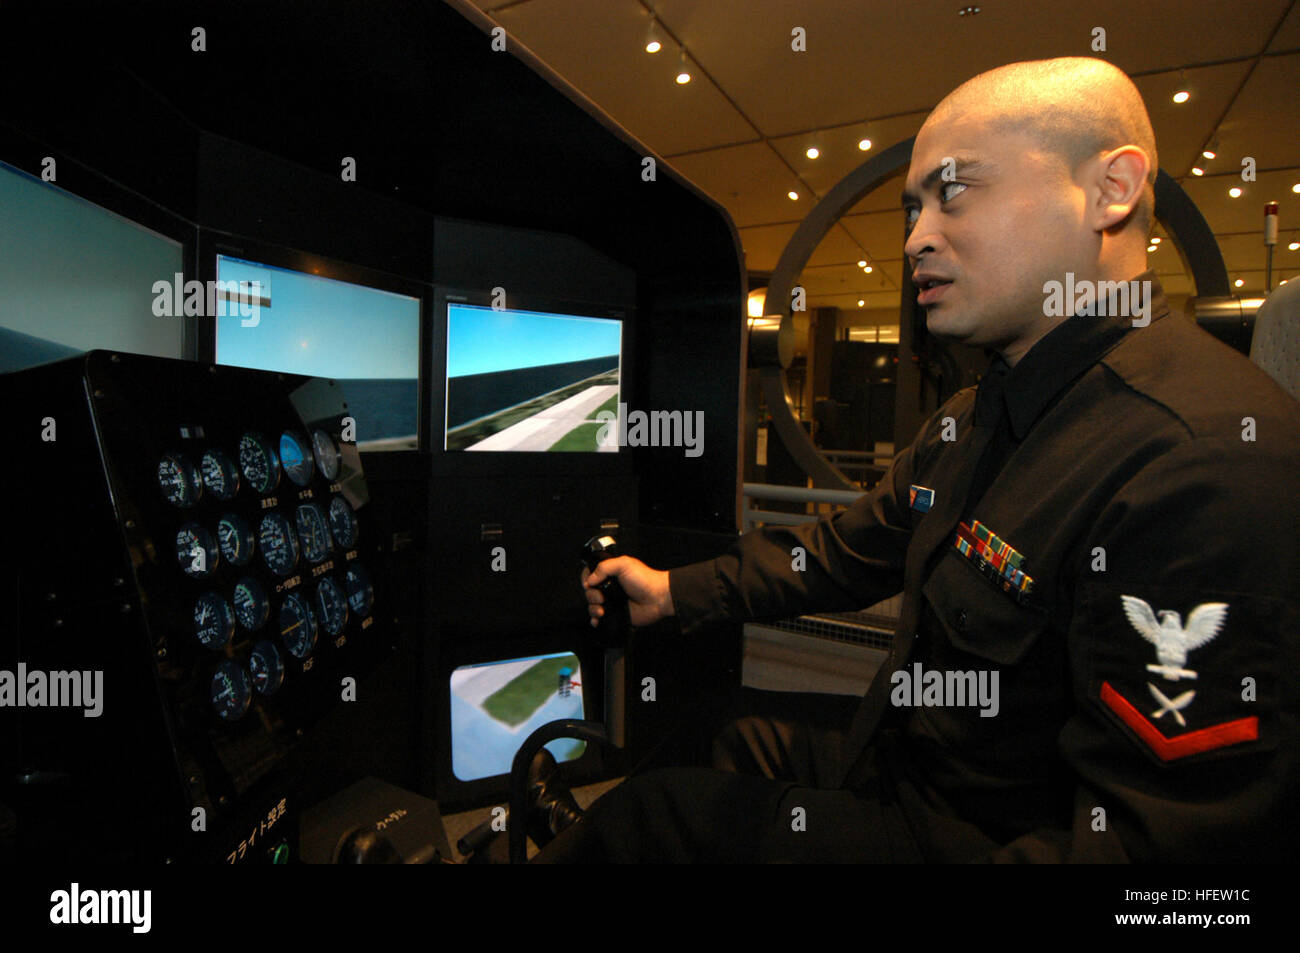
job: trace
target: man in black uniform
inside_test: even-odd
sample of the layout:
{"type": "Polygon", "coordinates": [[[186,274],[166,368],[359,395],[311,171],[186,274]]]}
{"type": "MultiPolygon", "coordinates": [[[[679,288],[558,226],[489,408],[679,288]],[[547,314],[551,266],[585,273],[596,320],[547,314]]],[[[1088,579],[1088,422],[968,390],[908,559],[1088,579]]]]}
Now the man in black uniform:
{"type": "Polygon", "coordinates": [[[917,136],[903,201],[909,229],[905,248],[931,332],[998,352],[980,386],[959,392],[931,417],[875,489],[848,509],[812,524],[752,532],[720,558],[663,573],[623,556],[584,578],[593,621],[603,613],[596,583],[615,575],[630,596],[633,625],[676,614],[686,634],[702,633],[711,622],[858,608],[903,591],[904,603],[891,652],[863,700],[776,698],[720,736],[713,763],[745,774],[697,768],[646,772],[612,791],[556,842],[546,859],[1026,861],[1089,860],[1162,861],[1292,859],[1299,844],[1294,798],[1300,789],[1300,556],[1294,529],[1300,525],[1300,406],[1248,361],[1169,309],[1144,257],[1153,211],[1156,148],[1146,110],[1132,81],[1104,61],[1071,58],[1009,65],[969,80],[938,105],[917,136]]]}

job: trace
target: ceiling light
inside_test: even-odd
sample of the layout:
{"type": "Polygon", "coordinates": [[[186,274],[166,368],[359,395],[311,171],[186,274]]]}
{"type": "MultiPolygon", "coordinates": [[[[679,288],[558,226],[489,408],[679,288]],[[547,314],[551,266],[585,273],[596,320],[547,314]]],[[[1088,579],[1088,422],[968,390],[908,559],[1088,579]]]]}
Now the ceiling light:
{"type": "Polygon", "coordinates": [[[1204,158],[1208,160],[1212,160],[1216,158],[1216,152],[1209,149],[1205,149],[1202,154],[1204,158]]]}
{"type": "Polygon", "coordinates": [[[868,138],[859,139],[858,145],[859,151],[868,151],[872,146],[872,141],[868,138]]]}
{"type": "Polygon", "coordinates": [[[1288,246],[1288,250],[1295,251],[1300,249],[1300,242],[1291,242],[1288,246]]]}
{"type": "Polygon", "coordinates": [[[1231,197],[1236,198],[1241,196],[1243,190],[1239,187],[1234,187],[1229,189],[1228,193],[1231,197]]]}
{"type": "Polygon", "coordinates": [[[819,149],[815,147],[809,147],[806,151],[806,156],[810,159],[817,159],[820,154],[819,149]]]}
{"type": "Polygon", "coordinates": [[[656,18],[652,16],[650,22],[645,47],[646,52],[653,54],[659,52],[662,46],[655,29],[656,18]]]}
{"type": "Polygon", "coordinates": [[[1173,95],[1172,99],[1174,103],[1179,104],[1187,102],[1190,97],[1190,93],[1185,90],[1180,90],[1173,95]]]}
{"type": "Polygon", "coordinates": [[[1150,243],[1154,245],[1161,244],[1162,238],[1157,236],[1150,239],[1150,243]]]}
{"type": "Polygon", "coordinates": [[[793,201],[798,200],[799,196],[797,191],[792,190],[787,193],[789,198],[793,201]]]}
{"type": "Polygon", "coordinates": [[[1154,245],[1147,246],[1147,252],[1150,253],[1154,252],[1158,250],[1158,246],[1154,245]]]}
{"type": "Polygon", "coordinates": [[[857,304],[858,307],[864,307],[865,301],[862,299],[858,299],[857,304]]]}
{"type": "Polygon", "coordinates": [[[687,68],[684,46],[679,57],[679,64],[678,73],[676,77],[677,84],[684,85],[691,81],[691,75],[687,68]]]}
{"type": "Polygon", "coordinates": [[[1198,167],[1193,167],[1190,172],[1195,176],[1204,176],[1204,170],[1198,167]]]}
{"type": "Polygon", "coordinates": [[[865,268],[867,264],[866,260],[859,260],[857,263],[858,267],[865,268]]]}
{"type": "Polygon", "coordinates": [[[864,267],[864,272],[869,274],[873,272],[873,267],[869,265],[864,267]]]}
{"type": "Polygon", "coordinates": [[[1244,280],[1239,278],[1234,281],[1234,286],[1239,288],[1244,285],[1244,280]]]}
{"type": "Polygon", "coordinates": [[[1293,193],[1300,193],[1300,182],[1298,182],[1292,186],[1293,193]]]}

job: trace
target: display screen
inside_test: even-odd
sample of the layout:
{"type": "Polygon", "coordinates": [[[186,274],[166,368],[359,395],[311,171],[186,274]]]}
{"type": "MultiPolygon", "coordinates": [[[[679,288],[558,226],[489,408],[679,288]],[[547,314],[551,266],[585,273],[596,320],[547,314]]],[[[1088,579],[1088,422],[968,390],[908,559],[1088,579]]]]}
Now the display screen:
{"type": "MultiPolygon", "coordinates": [[[[550,721],[563,718],[584,719],[582,679],[578,658],[573,653],[560,653],[458,667],[450,675],[451,710],[452,768],[456,778],[466,782],[509,773],[515,753],[533,731],[550,721]]],[[[585,750],[585,742],[574,739],[556,739],[545,746],[559,762],[578,759],[585,750]]]]}
{"type": "Polygon", "coordinates": [[[447,311],[446,450],[487,451],[616,452],[620,398],[622,324],[619,320],[568,314],[502,309],[450,302],[447,311]]]}
{"type": "Polygon", "coordinates": [[[182,359],[184,318],[159,307],[158,283],[170,287],[183,269],[182,244],[0,162],[0,373],[19,370],[96,348],[182,359]]]}
{"type": "Polygon", "coordinates": [[[420,299],[411,296],[225,256],[217,256],[217,281],[227,287],[256,290],[249,300],[228,300],[217,318],[216,360],[221,364],[329,378],[338,381],[355,422],[356,443],[361,450],[417,449],[418,438],[420,299]]]}

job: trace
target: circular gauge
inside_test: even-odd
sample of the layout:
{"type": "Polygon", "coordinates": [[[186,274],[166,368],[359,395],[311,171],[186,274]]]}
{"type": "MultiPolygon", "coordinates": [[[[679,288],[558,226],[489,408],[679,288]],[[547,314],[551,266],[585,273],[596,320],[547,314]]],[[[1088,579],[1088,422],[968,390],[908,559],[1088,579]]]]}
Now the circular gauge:
{"type": "Polygon", "coordinates": [[[329,503],[329,519],[335,540],[341,548],[348,549],[355,545],[358,537],[358,524],[353,509],[346,499],[340,496],[335,496],[329,503]]]}
{"type": "Polygon", "coordinates": [[[211,702],[218,715],[225,721],[235,721],[245,714],[251,701],[251,688],[249,676],[241,665],[235,661],[228,659],[220,664],[213,676],[210,685],[210,696],[211,702]]]}
{"type": "Polygon", "coordinates": [[[217,527],[217,536],[221,553],[229,562],[236,566],[246,566],[252,557],[255,549],[255,542],[252,529],[242,517],[233,513],[222,516],[217,527]]]}
{"type": "Polygon", "coordinates": [[[338,635],[346,624],[348,616],[348,605],[346,597],[335,580],[326,575],[321,581],[316,591],[315,607],[324,629],[331,636],[338,635]]]}
{"type": "Polygon", "coordinates": [[[295,518],[298,534],[301,539],[303,556],[312,564],[320,563],[328,557],[333,547],[328,520],[320,506],[314,503],[308,503],[297,507],[295,518]]]}
{"type": "Polygon", "coordinates": [[[200,642],[209,649],[218,650],[223,648],[235,631],[235,617],[226,599],[216,592],[208,592],[201,595],[195,606],[194,615],[195,633],[200,642]]]}
{"type": "Polygon", "coordinates": [[[218,499],[225,501],[232,499],[237,493],[240,485],[239,471],[224,452],[215,448],[206,452],[201,459],[200,467],[205,485],[218,499]]]}
{"type": "Polygon", "coordinates": [[[280,632],[286,648],[295,658],[304,659],[310,655],[315,646],[317,638],[317,624],[315,616],[306,598],[300,592],[287,595],[278,615],[280,632]]]}
{"type": "Polygon", "coordinates": [[[257,433],[249,432],[241,437],[239,448],[239,461],[244,476],[258,493],[264,495],[269,494],[278,485],[280,474],[280,461],[275,449],[264,437],[257,433]]]}
{"type": "Polygon", "coordinates": [[[176,536],[176,547],[178,563],[184,572],[193,578],[206,578],[212,573],[218,564],[220,558],[216,543],[211,533],[197,523],[190,522],[181,527],[176,536]]]}
{"type": "Polygon", "coordinates": [[[283,684],[285,673],[284,664],[279,651],[270,641],[260,641],[253,648],[250,655],[249,664],[254,689],[260,694],[269,696],[275,693],[283,684]]]}
{"type": "Polygon", "coordinates": [[[279,438],[280,459],[286,476],[298,486],[304,487],[310,482],[313,472],[313,458],[305,439],[290,431],[284,431],[279,438]]]}
{"type": "Polygon", "coordinates": [[[340,452],[337,445],[331,436],[321,429],[315,429],[312,435],[313,452],[317,466],[326,480],[331,481],[336,479],[340,470],[340,452]]]}
{"type": "Polygon", "coordinates": [[[164,495],[168,502],[180,508],[189,508],[195,505],[201,497],[202,487],[198,471],[184,455],[168,453],[159,461],[157,469],[157,478],[164,495]]]}
{"type": "Polygon", "coordinates": [[[263,517],[260,524],[258,536],[258,545],[268,567],[279,576],[287,576],[292,573],[299,559],[299,543],[289,520],[281,514],[273,512],[263,517]]]}
{"type": "Polygon", "coordinates": [[[368,615],[373,604],[374,593],[368,572],[358,563],[354,563],[348,567],[345,576],[345,586],[349,605],[354,613],[359,616],[364,616],[368,615]]]}
{"type": "Polygon", "coordinates": [[[262,627],[269,615],[270,609],[269,601],[264,588],[256,579],[246,576],[239,580],[235,588],[233,598],[235,614],[240,624],[250,631],[254,631],[262,627]]]}

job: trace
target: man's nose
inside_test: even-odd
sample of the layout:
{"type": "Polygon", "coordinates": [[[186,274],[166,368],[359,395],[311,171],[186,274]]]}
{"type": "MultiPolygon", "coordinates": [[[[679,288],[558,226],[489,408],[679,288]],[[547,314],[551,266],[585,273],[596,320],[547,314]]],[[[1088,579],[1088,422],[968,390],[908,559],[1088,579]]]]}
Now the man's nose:
{"type": "Polygon", "coordinates": [[[932,227],[934,216],[922,210],[907,237],[904,246],[904,252],[913,268],[915,268],[920,257],[925,254],[937,251],[940,238],[932,227]]]}

